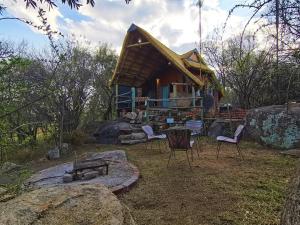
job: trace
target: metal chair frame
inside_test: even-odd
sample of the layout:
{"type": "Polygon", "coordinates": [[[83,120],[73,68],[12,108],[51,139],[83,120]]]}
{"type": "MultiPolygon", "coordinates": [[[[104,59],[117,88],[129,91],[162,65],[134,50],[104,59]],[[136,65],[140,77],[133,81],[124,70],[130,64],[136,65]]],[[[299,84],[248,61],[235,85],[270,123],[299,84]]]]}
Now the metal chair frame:
{"type": "Polygon", "coordinates": [[[244,159],[244,157],[241,150],[239,146],[239,143],[242,137],[244,129],[244,125],[239,125],[236,130],[233,139],[228,137],[220,136],[217,137],[217,140],[218,142],[216,155],[218,160],[221,146],[222,143],[234,144],[236,145],[236,149],[238,154],[241,158],[243,161],[244,159]],[[227,137],[227,142],[226,140],[227,137]],[[225,140],[220,140],[223,139],[225,140]],[[218,139],[219,137],[219,141],[218,139]]]}
{"type": "Polygon", "coordinates": [[[201,134],[203,131],[203,121],[201,120],[189,120],[185,122],[185,127],[191,130],[192,131],[191,135],[193,139],[194,136],[195,143],[198,150],[203,151],[200,144],[200,140],[201,134]]]}
{"type": "MultiPolygon", "coordinates": [[[[148,145],[150,145],[150,148],[152,151],[153,147],[153,141],[158,140],[158,145],[160,152],[161,150],[161,144],[159,140],[166,140],[166,135],[165,137],[162,135],[155,135],[151,126],[149,125],[144,125],[146,126],[142,126],[142,128],[147,137],[146,147],[146,151],[148,149],[148,145]]],[[[166,146],[168,145],[165,142],[166,146]]]]}
{"type": "MultiPolygon", "coordinates": [[[[192,169],[190,161],[188,154],[188,150],[191,150],[191,161],[193,161],[193,140],[191,143],[191,130],[189,129],[172,129],[167,132],[167,137],[169,145],[170,151],[171,149],[170,153],[167,166],[168,168],[172,155],[176,159],[175,151],[185,151],[187,159],[190,169],[192,169]]],[[[200,158],[199,153],[197,148],[197,152],[198,158],[200,158]]]]}

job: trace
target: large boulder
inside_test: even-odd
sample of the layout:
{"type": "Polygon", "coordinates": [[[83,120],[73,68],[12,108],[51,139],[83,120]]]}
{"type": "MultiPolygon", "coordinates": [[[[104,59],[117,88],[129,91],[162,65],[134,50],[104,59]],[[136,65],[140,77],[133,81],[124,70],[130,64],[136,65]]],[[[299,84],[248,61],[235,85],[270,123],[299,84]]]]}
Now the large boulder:
{"type": "Polygon", "coordinates": [[[126,122],[118,121],[108,121],[99,126],[98,128],[94,134],[95,139],[96,137],[97,143],[104,144],[116,144],[118,143],[118,139],[121,130],[131,130],[131,124],[126,122]]]}
{"type": "Polygon", "coordinates": [[[135,223],[129,212],[128,208],[120,203],[116,196],[105,187],[99,184],[97,185],[87,185],[65,186],[42,188],[23,194],[7,202],[0,204],[0,224],[7,225],[62,225],[66,224],[71,225],[79,225],[83,224],[88,225],[94,225],[98,224],[107,225],[135,225],[135,223]]]}
{"type": "Polygon", "coordinates": [[[253,109],[248,111],[246,118],[246,129],[249,136],[255,140],[271,147],[282,149],[288,149],[300,147],[300,104],[294,104],[290,106],[288,112],[285,105],[276,105],[264,107],[253,109]]]}
{"type": "Polygon", "coordinates": [[[208,136],[211,137],[216,138],[216,137],[224,134],[225,124],[224,120],[218,119],[214,121],[210,126],[208,130],[208,136]]]}

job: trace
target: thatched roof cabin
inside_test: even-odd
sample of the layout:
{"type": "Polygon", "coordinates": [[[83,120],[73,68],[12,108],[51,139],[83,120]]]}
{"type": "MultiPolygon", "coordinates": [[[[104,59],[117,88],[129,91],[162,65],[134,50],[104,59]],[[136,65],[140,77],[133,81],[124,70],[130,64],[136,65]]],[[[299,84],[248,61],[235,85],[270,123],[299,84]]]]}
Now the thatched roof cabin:
{"type": "MultiPolygon", "coordinates": [[[[196,49],[194,49],[183,54],[178,54],[167,47],[143,29],[132,23],[125,37],[119,59],[115,70],[111,80],[111,85],[118,85],[138,88],[142,89],[141,96],[158,99],[167,99],[176,97],[183,93],[188,94],[193,92],[195,97],[195,90],[207,91],[208,89],[213,98],[217,101],[223,96],[223,89],[212,70],[207,65],[196,49]]],[[[164,107],[168,104],[162,104],[164,107]]]]}

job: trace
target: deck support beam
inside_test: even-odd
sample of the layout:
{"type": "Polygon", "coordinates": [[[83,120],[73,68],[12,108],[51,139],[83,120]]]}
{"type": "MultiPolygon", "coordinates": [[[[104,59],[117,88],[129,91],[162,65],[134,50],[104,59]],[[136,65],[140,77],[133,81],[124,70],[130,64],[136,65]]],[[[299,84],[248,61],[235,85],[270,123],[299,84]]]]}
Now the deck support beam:
{"type": "Polygon", "coordinates": [[[135,87],[132,87],[131,90],[131,101],[132,99],[131,110],[133,112],[135,112],[135,107],[136,99],[136,95],[135,91],[136,93],[135,87]]]}
{"type": "Polygon", "coordinates": [[[119,86],[116,82],[115,87],[115,108],[116,118],[118,118],[118,105],[119,97],[118,94],[119,96],[118,89],[119,91],[119,86]]]}
{"type": "MultiPolygon", "coordinates": [[[[173,85],[173,96],[174,94],[173,98],[177,98],[177,86],[174,82],[172,85],[173,85]]],[[[172,101],[171,107],[172,105],[172,107],[176,107],[177,106],[176,102],[177,103],[176,100],[172,101]]]]}
{"type": "Polygon", "coordinates": [[[192,88],[192,104],[194,108],[196,105],[196,100],[195,89],[193,85],[192,88]]]}

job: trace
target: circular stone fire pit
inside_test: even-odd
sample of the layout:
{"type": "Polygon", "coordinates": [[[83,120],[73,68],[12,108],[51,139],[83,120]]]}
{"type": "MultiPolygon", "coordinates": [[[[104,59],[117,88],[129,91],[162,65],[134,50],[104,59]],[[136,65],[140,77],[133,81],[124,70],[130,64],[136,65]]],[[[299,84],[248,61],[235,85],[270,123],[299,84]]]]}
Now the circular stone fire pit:
{"type": "MultiPolygon", "coordinates": [[[[109,151],[101,153],[88,153],[88,156],[84,160],[84,162],[89,161],[95,162],[96,160],[106,161],[108,165],[108,173],[101,173],[88,179],[85,179],[84,174],[82,179],[73,179],[66,181],[66,176],[72,175],[73,167],[73,162],[66,163],[55,166],[41,171],[35,174],[30,178],[26,181],[25,185],[27,188],[34,189],[42,187],[47,187],[61,185],[69,185],[92,184],[102,184],[107,187],[113,192],[117,194],[123,191],[128,191],[130,187],[136,183],[139,177],[139,171],[135,166],[128,162],[125,152],[121,150],[117,150],[113,151],[109,151]]],[[[87,171],[86,174],[96,173],[95,171],[87,171]]],[[[90,170],[90,168],[86,169],[90,170]]]]}

